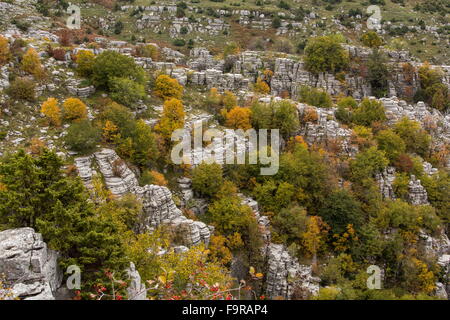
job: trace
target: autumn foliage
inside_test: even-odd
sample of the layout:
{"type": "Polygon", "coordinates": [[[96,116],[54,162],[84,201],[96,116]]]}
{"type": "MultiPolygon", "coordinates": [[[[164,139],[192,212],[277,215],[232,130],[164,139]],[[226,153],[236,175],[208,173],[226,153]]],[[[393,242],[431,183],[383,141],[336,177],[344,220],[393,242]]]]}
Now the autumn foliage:
{"type": "Polygon", "coordinates": [[[236,106],[226,113],[226,126],[232,128],[237,129],[241,129],[246,130],[251,128],[251,122],[250,118],[251,114],[251,110],[249,108],[236,106]]]}
{"type": "Polygon", "coordinates": [[[38,79],[42,78],[44,74],[44,70],[42,65],[41,64],[40,59],[35,49],[31,48],[24,54],[21,64],[21,69],[26,72],[33,75],[34,76],[38,79]]]}
{"type": "Polygon", "coordinates": [[[169,140],[173,131],[177,129],[183,128],[185,119],[185,114],[183,105],[181,101],[175,98],[171,98],[171,99],[164,102],[163,108],[163,112],[159,123],[154,128],[161,133],[163,137],[169,140]]]}
{"type": "Polygon", "coordinates": [[[87,107],[80,99],[76,98],[69,98],[67,99],[66,99],[63,105],[64,111],[64,118],[68,120],[82,120],[87,118],[87,107]]]}
{"type": "Polygon", "coordinates": [[[0,35],[0,66],[4,64],[9,60],[11,55],[10,52],[8,41],[6,38],[0,35]]]}
{"type": "Polygon", "coordinates": [[[177,99],[181,99],[183,92],[183,86],[180,85],[177,80],[172,78],[167,75],[162,74],[158,76],[155,82],[154,90],[154,94],[162,99],[167,100],[173,98],[177,99]]]}
{"type": "Polygon", "coordinates": [[[58,100],[54,98],[49,98],[42,104],[41,108],[41,112],[49,121],[52,125],[59,126],[61,125],[61,110],[59,106],[58,100]]]}

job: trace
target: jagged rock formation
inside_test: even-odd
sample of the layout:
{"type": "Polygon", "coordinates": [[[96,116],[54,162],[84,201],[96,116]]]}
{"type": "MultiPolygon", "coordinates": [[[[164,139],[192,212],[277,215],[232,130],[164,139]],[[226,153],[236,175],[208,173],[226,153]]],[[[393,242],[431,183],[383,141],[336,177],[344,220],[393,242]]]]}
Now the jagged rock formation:
{"type": "Polygon", "coordinates": [[[393,186],[392,185],[395,179],[395,173],[396,171],[394,167],[386,167],[383,172],[376,174],[375,178],[379,186],[380,191],[383,197],[384,198],[391,199],[395,199],[395,194],[393,190],[393,186]]]}
{"type": "Polygon", "coordinates": [[[128,299],[129,300],[147,300],[146,295],[146,285],[141,282],[141,278],[139,272],[137,271],[133,262],[130,262],[130,266],[126,271],[128,275],[130,282],[129,286],[127,287],[128,299]]]}
{"type": "Polygon", "coordinates": [[[54,300],[56,291],[61,285],[63,275],[57,264],[57,254],[55,251],[48,249],[46,244],[43,240],[41,234],[37,233],[31,228],[20,228],[7,230],[0,232],[0,274],[5,274],[7,282],[11,283],[12,290],[15,296],[27,300],[54,300]]]}
{"type": "Polygon", "coordinates": [[[103,149],[89,157],[80,157],[75,159],[75,164],[82,179],[87,188],[92,188],[92,179],[95,172],[92,165],[94,161],[103,177],[107,188],[116,196],[120,197],[128,193],[135,194],[138,198],[142,200],[144,216],[144,227],[150,231],[162,224],[171,225],[182,233],[183,243],[190,246],[202,243],[208,244],[213,228],[199,221],[194,221],[185,217],[182,212],[175,204],[172,198],[172,194],[167,187],[155,185],[147,185],[143,187],[139,186],[136,176],[121,158],[117,155],[115,151],[110,149],[103,149]]]}
{"type": "Polygon", "coordinates": [[[300,265],[297,261],[297,259],[293,258],[282,245],[272,243],[268,245],[266,254],[267,256],[267,273],[266,280],[267,284],[266,291],[267,296],[273,299],[280,296],[284,298],[291,298],[295,293],[297,298],[301,298],[305,299],[312,295],[318,294],[319,288],[318,284],[320,279],[311,275],[312,271],[312,266],[300,265]]]}
{"type": "MultiPolygon", "coordinates": [[[[397,199],[393,189],[393,183],[396,177],[396,171],[394,167],[386,167],[384,171],[375,175],[376,180],[383,198],[390,199],[397,199]]],[[[429,204],[428,199],[427,193],[426,189],[422,186],[420,180],[413,175],[411,175],[408,187],[408,192],[407,199],[411,204],[416,205],[422,205],[429,204]]]]}
{"type": "Polygon", "coordinates": [[[342,153],[349,155],[355,155],[358,151],[357,147],[351,144],[350,139],[352,135],[352,130],[341,126],[336,120],[334,114],[336,109],[334,108],[327,109],[314,107],[302,103],[298,103],[297,108],[302,125],[298,134],[302,136],[305,140],[307,142],[311,144],[316,143],[335,141],[340,145],[342,153]],[[304,121],[306,112],[314,112],[317,116],[317,120],[312,120],[304,121]]]}
{"type": "Polygon", "coordinates": [[[408,187],[408,199],[411,204],[415,205],[419,205],[428,204],[428,199],[427,192],[423,186],[421,184],[420,180],[418,179],[413,175],[411,175],[411,178],[408,187]]]}
{"type": "Polygon", "coordinates": [[[447,300],[450,296],[450,241],[448,237],[445,232],[441,232],[437,235],[432,236],[424,232],[421,232],[420,235],[421,242],[424,247],[426,254],[437,259],[437,263],[442,269],[444,277],[447,281],[443,283],[439,282],[436,283],[436,288],[435,292],[436,296],[447,300]]]}
{"type": "Polygon", "coordinates": [[[248,205],[252,209],[260,228],[262,239],[264,240],[263,253],[266,259],[266,295],[270,298],[282,297],[289,300],[295,294],[296,298],[303,299],[318,293],[320,279],[316,277],[312,276],[312,266],[300,265],[296,258],[291,256],[284,245],[271,243],[270,222],[267,216],[260,215],[257,202],[251,198],[241,195],[244,204],[248,205]]]}

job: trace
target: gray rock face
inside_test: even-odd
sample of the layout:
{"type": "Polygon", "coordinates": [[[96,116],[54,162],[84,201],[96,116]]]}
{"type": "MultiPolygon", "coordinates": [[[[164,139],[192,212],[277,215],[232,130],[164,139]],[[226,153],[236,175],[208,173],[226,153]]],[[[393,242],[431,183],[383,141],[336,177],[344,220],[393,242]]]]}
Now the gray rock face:
{"type": "Polygon", "coordinates": [[[311,266],[300,265],[296,259],[290,256],[286,249],[281,245],[271,243],[267,248],[267,283],[266,292],[267,296],[273,299],[280,296],[284,298],[291,298],[296,291],[302,292],[298,298],[307,298],[308,296],[317,294],[319,290],[319,285],[320,279],[311,275],[312,270],[311,266]]]}
{"type": "Polygon", "coordinates": [[[213,69],[222,70],[224,62],[223,60],[216,60],[210,53],[206,48],[201,48],[193,48],[190,52],[190,59],[187,64],[189,68],[199,71],[203,71],[207,69],[213,69]]]}
{"type": "Polygon", "coordinates": [[[421,205],[428,204],[428,201],[427,192],[423,186],[421,184],[420,180],[418,179],[413,175],[412,174],[409,184],[408,188],[409,192],[408,197],[409,202],[414,205],[421,205]]]}
{"type": "Polygon", "coordinates": [[[334,114],[336,108],[331,108],[329,109],[313,107],[302,103],[298,103],[297,108],[302,125],[298,134],[304,137],[305,141],[311,144],[324,142],[335,141],[339,143],[341,149],[341,153],[352,156],[356,154],[358,150],[356,146],[352,145],[350,139],[352,135],[352,130],[341,126],[336,120],[334,114]],[[306,112],[315,112],[317,115],[317,121],[303,121],[306,112]]]}
{"type": "Polygon", "coordinates": [[[84,98],[86,98],[93,94],[95,91],[95,87],[93,86],[79,87],[80,85],[80,81],[73,81],[66,85],[69,92],[72,96],[76,96],[84,98]]]}
{"type": "Polygon", "coordinates": [[[175,204],[172,198],[172,194],[167,187],[155,185],[148,185],[140,187],[135,174],[117,154],[114,150],[108,149],[103,149],[89,157],[80,157],[75,159],[75,164],[82,179],[87,188],[91,188],[93,175],[96,171],[92,168],[93,159],[97,165],[99,170],[103,177],[107,188],[116,196],[120,197],[128,193],[134,194],[143,201],[144,227],[150,231],[162,224],[171,225],[182,233],[183,243],[189,246],[201,243],[208,244],[213,229],[202,222],[189,219],[184,216],[182,212],[175,204]]]}
{"type": "Polygon", "coordinates": [[[146,285],[141,282],[141,278],[139,272],[137,271],[133,262],[130,262],[130,266],[126,271],[128,275],[130,282],[129,286],[127,287],[128,299],[129,300],[148,300],[146,296],[146,285]]]}
{"type": "Polygon", "coordinates": [[[267,216],[260,215],[257,202],[251,198],[241,195],[242,199],[242,203],[247,205],[251,208],[260,227],[261,236],[264,241],[263,251],[266,261],[266,295],[271,299],[278,297],[286,299],[291,299],[295,293],[296,298],[304,299],[310,296],[318,293],[320,279],[312,276],[312,266],[300,265],[297,259],[291,256],[284,245],[271,243],[270,221],[267,216]]]}
{"type": "Polygon", "coordinates": [[[393,190],[393,186],[392,185],[395,179],[395,172],[396,172],[394,167],[387,167],[383,172],[376,174],[375,178],[379,186],[381,194],[382,194],[383,198],[388,199],[395,199],[395,194],[393,190]]]}
{"type": "Polygon", "coordinates": [[[63,275],[57,264],[57,253],[47,248],[46,243],[42,241],[42,236],[34,231],[32,228],[21,228],[7,230],[0,232],[0,273],[6,274],[6,280],[12,284],[12,290],[15,296],[19,297],[26,300],[54,300],[56,290],[60,287],[63,275]]]}

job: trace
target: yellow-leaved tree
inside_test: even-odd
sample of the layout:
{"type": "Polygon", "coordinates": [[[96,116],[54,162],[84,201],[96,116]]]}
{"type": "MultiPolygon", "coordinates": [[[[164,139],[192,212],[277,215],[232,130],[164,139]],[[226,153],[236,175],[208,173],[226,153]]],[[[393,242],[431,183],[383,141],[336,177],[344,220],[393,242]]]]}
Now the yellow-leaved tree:
{"type": "Polygon", "coordinates": [[[24,55],[21,62],[21,69],[26,72],[31,74],[37,78],[38,79],[42,78],[44,75],[44,69],[42,65],[39,57],[35,49],[30,47],[24,55]]]}
{"type": "Polygon", "coordinates": [[[49,123],[55,126],[60,126],[61,124],[61,110],[59,106],[58,100],[54,98],[49,98],[44,102],[42,103],[41,108],[41,113],[44,114],[47,119],[48,119],[49,123]]]}
{"type": "Polygon", "coordinates": [[[76,98],[69,98],[67,99],[66,99],[63,105],[64,113],[64,118],[68,120],[82,120],[87,118],[87,107],[80,99],[76,98]]]}
{"type": "Polygon", "coordinates": [[[251,110],[249,108],[236,106],[237,107],[232,108],[230,111],[225,114],[226,120],[226,126],[232,128],[237,129],[241,129],[246,130],[251,128],[251,122],[250,118],[251,114],[251,110]]]}
{"type": "Polygon", "coordinates": [[[268,84],[259,77],[258,77],[256,82],[254,86],[254,90],[256,93],[267,94],[270,92],[270,88],[268,84]]]}
{"type": "Polygon", "coordinates": [[[103,129],[103,137],[106,142],[113,142],[117,136],[118,132],[118,128],[112,121],[108,120],[106,120],[103,129]]]}
{"type": "Polygon", "coordinates": [[[81,76],[88,77],[92,74],[95,58],[95,56],[93,52],[86,50],[80,50],[76,56],[77,70],[76,68],[77,71],[81,76]]]}
{"type": "Polygon", "coordinates": [[[304,232],[302,236],[303,240],[303,244],[308,254],[312,255],[312,265],[315,266],[317,265],[317,254],[321,248],[325,245],[326,237],[329,228],[327,224],[318,216],[311,216],[308,218],[306,232],[304,232]]]}
{"type": "Polygon", "coordinates": [[[161,118],[159,122],[155,127],[156,130],[160,132],[163,137],[167,140],[171,140],[171,135],[174,130],[179,129],[184,127],[185,119],[185,114],[183,105],[181,101],[177,99],[173,98],[165,101],[163,107],[163,112],[161,118]]]}
{"type": "Polygon", "coordinates": [[[183,92],[183,86],[179,84],[177,80],[168,76],[169,75],[161,74],[156,79],[154,87],[154,94],[162,99],[167,100],[173,98],[177,99],[181,99],[183,92]]]}
{"type": "Polygon", "coordinates": [[[0,66],[6,63],[10,59],[11,55],[8,42],[8,39],[0,35],[0,66]]]}

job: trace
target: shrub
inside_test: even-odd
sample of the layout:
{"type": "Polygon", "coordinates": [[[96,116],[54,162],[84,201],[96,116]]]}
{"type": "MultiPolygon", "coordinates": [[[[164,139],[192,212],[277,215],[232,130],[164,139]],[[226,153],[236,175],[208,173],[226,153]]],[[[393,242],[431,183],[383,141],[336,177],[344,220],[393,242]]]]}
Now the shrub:
{"type": "Polygon", "coordinates": [[[71,124],[67,131],[67,135],[65,137],[65,142],[68,147],[72,150],[82,153],[86,154],[94,151],[101,138],[101,130],[93,126],[89,120],[83,120],[78,122],[71,124]]]}
{"type": "Polygon", "coordinates": [[[385,110],[383,105],[380,101],[372,100],[365,98],[355,110],[353,114],[353,122],[359,125],[367,126],[371,126],[375,122],[381,122],[386,120],[385,110]]]}
{"type": "Polygon", "coordinates": [[[419,69],[420,88],[415,95],[414,100],[417,101],[422,99],[433,107],[440,110],[446,110],[450,105],[450,94],[448,88],[442,83],[443,75],[442,71],[438,69],[433,69],[428,63],[424,63],[419,69]]]}
{"type": "Polygon", "coordinates": [[[64,101],[63,106],[64,114],[64,118],[68,120],[82,120],[87,118],[88,110],[87,112],[87,107],[80,99],[76,98],[69,98],[64,101]]]}
{"type": "Polygon", "coordinates": [[[24,55],[21,62],[21,69],[26,72],[31,74],[37,78],[38,79],[42,78],[44,74],[44,70],[41,64],[40,59],[35,49],[31,48],[27,50],[27,51],[24,55]]]}
{"type": "Polygon", "coordinates": [[[285,138],[289,137],[292,134],[299,128],[299,124],[298,113],[296,106],[287,100],[282,100],[274,104],[274,111],[273,118],[271,122],[272,128],[279,129],[282,136],[285,138]]]}
{"type": "Polygon", "coordinates": [[[185,114],[183,105],[181,101],[177,99],[173,98],[165,101],[163,107],[163,112],[159,123],[155,126],[155,130],[159,131],[167,140],[170,140],[172,134],[174,130],[183,128],[185,120],[185,114]]]}
{"type": "Polygon", "coordinates": [[[365,46],[367,46],[371,48],[376,48],[380,47],[383,43],[383,42],[382,38],[378,36],[378,34],[374,31],[368,31],[361,36],[361,40],[365,46]]]}
{"type": "Polygon", "coordinates": [[[378,143],[378,149],[385,151],[387,157],[392,163],[399,158],[399,156],[405,152],[406,148],[405,142],[403,141],[401,137],[391,130],[382,130],[377,134],[376,139],[378,143]]]}
{"type": "Polygon", "coordinates": [[[186,43],[185,40],[181,39],[175,39],[175,41],[174,39],[172,43],[175,47],[176,46],[180,47],[185,46],[186,43]]]}
{"type": "Polygon", "coordinates": [[[25,78],[17,78],[10,84],[11,85],[7,88],[6,93],[13,98],[19,100],[26,100],[31,102],[35,100],[35,83],[29,79],[25,78]]]}
{"type": "Polygon", "coordinates": [[[422,156],[426,155],[429,149],[431,141],[431,137],[421,126],[419,122],[411,120],[405,117],[395,124],[394,128],[394,132],[400,136],[406,144],[406,150],[412,153],[416,153],[422,156]]]}
{"type": "Polygon", "coordinates": [[[8,62],[11,57],[11,53],[9,47],[8,39],[0,35],[0,66],[1,66],[7,62],[8,62]]]}
{"type": "Polygon", "coordinates": [[[384,96],[387,94],[388,86],[388,81],[389,71],[386,65],[386,59],[378,50],[374,50],[370,56],[367,64],[368,68],[368,80],[371,85],[372,91],[375,96],[379,98],[384,96]]]}
{"type": "Polygon", "coordinates": [[[61,48],[56,48],[51,51],[51,56],[56,60],[61,61],[65,61],[65,57],[66,53],[65,49],[61,48]]]}
{"type": "Polygon", "coordinates": [[[159,50],[156,46],[149,44],[147,45],[139,46],[136,50],[137,55],[139,56],[151,58],[153,61],[157,61],[159,58],[160,54],[159,50]]]}
{"type": "Polygon", "coordinates": [[[300,102],[306,103],[313,106],[324,108],[331,108],[333,104],[331,98],[331,97],[328,93],[321,89],[308,87],[309,86],[302,86],[299,93],[300,95],[300,102]]]}
{"type": "Polygon", "coordinates": [[[254,86],[254,91],[258,93],[265,94],[271,93],[270,92],[270,88],[268,84],[259,77],[258,77],[256,82],[254,86]]]}
{"type": "Polygon", "coordinates": [[[95,61],[95,54],[88,50],[80,50],[77,54],[76,59],[77,67],[77,71],[80,75],[85,77],[89,77],[92,75],[95,61]]]}
{"type": "Polygon", "coordinates": [[[111,93],[111,98],[116,101],[126,106],[130,107],[137,102],[145,97],[145,87],[141,84],[129,79],[125,78],[112,78],[109,85],[111,93]]]}

